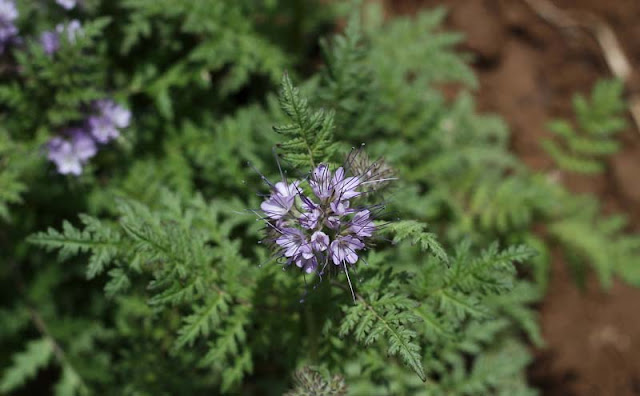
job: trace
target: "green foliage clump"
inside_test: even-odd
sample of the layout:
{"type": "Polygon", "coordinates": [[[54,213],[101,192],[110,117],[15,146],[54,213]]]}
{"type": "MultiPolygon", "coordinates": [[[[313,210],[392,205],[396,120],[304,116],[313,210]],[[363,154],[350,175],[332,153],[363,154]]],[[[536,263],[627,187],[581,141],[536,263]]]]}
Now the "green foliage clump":
{"type": "Polygon", "coordinates": [[[600,208],[596,200],[585,197],[579,211],[574,211],[563,218],[550,224],[549,232],[567,248],[568,258],[572,264],[572,270],[580,281],[584,283],[585,275],[585,263],[590,261],[601,284],[606,287],[611,287],[614,275],[633,285],[640,286],[640,272],[636,261],[640,252],[640,235],[624,233],[628,221],[623,215],[615,215],[607,217],[599,216],[600,208]]]}
{"type": "Polygon", "coordinates": [[[573,103],[578,129],[574,128],[571,123],[565,120],[555,120],[548,125],[549,129],[559,137],[561,143],[549,139],[542,141],[543,147],[561,169],[568,171],[588,174],[599,173],[604,170],[603,157],[616,153],[619,149],[619,143],[614,139],[616,134],[624,130],[626,123],[624,117],[625,103],[622,97],[623,85],[619,80],[600,80],[593,88],[590,99],[578,94],[574,98],[573,103]]]}
{"type": "Polygon", "coordinates": [[[12,223],[0,231],[0,371],[0,392],[34,394],[42,390],[58,395],[290,394],[437,395],[535,395],[525,379],[531,357],[526,344],[544,345],[532,306],[544,295],[550,249],[558,244],[582,271],[591,265],[605,285],[615,276],[637,284],[638,237],[625,234],[621,217],[603,218],[591,200],[574,197],[542,175],[532,173],[508,151],[508,129],[498,117],[477,114],[469,89],[475,86],[474,74],[454,48],[461,36],[438,30],[445,11],[424,12],[414,17],[384,21],[379,6],[362,6],[342,33],[321,40],[339,13],[339,5],[295,0],[177,2],[165,0],[84,1],[72,13],[82,19],[87,34],[74,45],[67,43],[51,58],[38,45],[37,35],[70,18],[61,8],[34,0],[21,2],[20,30],[26,39],[3,60],[13,67],[0,69],[0,215],[12,223]],[[343,272],[330,279],[283,269],[260,242],[265,233],[252,208],[260,207],[261,180],[281,173],[273,152],[282,160],[283,173],[304,179],[318,163],[340,164],[352,146],[384,161],[385,171],[398,178],[373,196],[387,205],[379,220],[376,242],[354,267],[351,292],[343,272]],[[61,129],[81,122],[88,103],[107,94],[130,106],[134,121],[117,142],[97,155],[79,178],[57,175],[45,157],[45,143],[61,129]],[[463,91],[452,100],[445,99],[437,84],[459,82],[463,91]],[[533,234],[532,227],[547,224],[549,237],[533,234]]]}

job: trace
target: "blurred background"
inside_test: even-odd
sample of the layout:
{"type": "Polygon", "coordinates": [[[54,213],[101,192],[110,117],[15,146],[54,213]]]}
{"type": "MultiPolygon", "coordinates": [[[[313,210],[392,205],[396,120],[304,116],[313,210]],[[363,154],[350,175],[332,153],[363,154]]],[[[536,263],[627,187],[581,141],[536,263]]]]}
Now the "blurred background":
{"type": "MultiPolygon", "coordinates": [[[[623,76],[627,98],[640,91],[638,68],[640,64],[640,1],[632,0],[603,1],[599,0],[455,0],[448,1],[411,0],[388,0],[385,7],[390,15],[410,15],[425,7],[444,6],[449,10],[446,26],[465,34],[463,49],[473,55],[472,62],[480,83],[475,95],[480,110],[499,113],[510,124],[512,150],[531,167],[553,175],[572,191],[592,193],[600,197],[606,213],[623,212],[631,219],[630,230],[640,231],[640,131],[630,114],[626,130],[617,136],[622,142],[622,150],[608,158],[607,171],[598,175],[583,175],[558,171],[550,157],[540,145],[540,141],[552,135],[545,126],[552,118],[573,118],[572,97],[576,92],[587,93],[598,79],[616,76],[609,62],[628,62],[630,74],[623,76]],[[612,42],[606,33],[613,33],[616,39],[612,42]],[[616,41],[622,53],[616,52],[616,41]]],[[[584,288],[576,288],[558,254],[555,254],[550,290],[540,308],[543,333],[548,348],[536,352],[536,362],[530,370],[530,380],[549,395],[625,395],[640,394],[640,317],[637,313],[640,291],[618,282],[607,292],[601,290],[594,279],[588,279],[584,288]]]]}

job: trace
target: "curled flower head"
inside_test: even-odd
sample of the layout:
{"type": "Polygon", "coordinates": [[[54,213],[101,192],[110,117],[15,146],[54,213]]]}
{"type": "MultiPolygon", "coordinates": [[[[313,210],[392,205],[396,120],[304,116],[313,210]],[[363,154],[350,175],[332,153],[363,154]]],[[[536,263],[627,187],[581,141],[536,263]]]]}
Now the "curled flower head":
{"type": "MultiPolygon", "coordinates": [[[[328,164],[320,164],[311,171],[308,177],[302,180],[288,181],[284,180],[275,184],[271,184],[271,193],[261,203],[262,219],[266,221],[270,236],[267,240],[275,252],[275,257],[284,259],[286,265],[294,264],[307,273],[317,272],[321,276],[327,272],[338,273],[331,268],[347,272],[349,267],[356,264],[378,229],[373,220],[375,211],[364,205],[364,199],[368,191],[367,186],[379,182],[374,179],[375,173],[353,173],[347,164],[332,171],[328,164]]],[[[379,209],[381,205],[373,205],[379,209]]]]}
{"type": "Polygon", "coordinates": [[[384,160],[380,159],[376,161],[371,161],[364,151],[360,150],[355,150],[347,159],[347,163],[353,174],[358,176],[361,181],[366,184],[368,191],[377,191],[387,186],[391,180],[395,180],[392,168],[386,164],[384,160]]]}

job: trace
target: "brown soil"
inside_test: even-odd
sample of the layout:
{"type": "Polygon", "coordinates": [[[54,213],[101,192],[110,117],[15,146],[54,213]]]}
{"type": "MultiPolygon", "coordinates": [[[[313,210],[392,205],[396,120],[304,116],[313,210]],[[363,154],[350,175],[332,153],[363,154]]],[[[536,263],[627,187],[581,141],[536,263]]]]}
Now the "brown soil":
{"type": "MultiPolygon", "coordinates": [[[[467,38],[462,48],[473,53],[480,84],[476,97],[480,110],[502,114],[511,127],[513,150],[534,169],[555,174],[571,191],[597,194],[604,203],[605,212],[625,212],[632,221],[631,229],[640,230],[640,134],[629,117],[629,129],[619,136],[624,148],[610,160],[608,172],[598,176],[582,176],[559,172],[538,143],[550,135],[544,124],[555,117],[571,117],[571,96],[577,92],[587,93],[598,78],[611,76],[607,65],[595,40],[587,34],[559,29],[545,22],[521,0],[386,0],[388,12],[395,14],[410,14],[421,8],[444,4],[450,10],[446,27],[465,33],[467,38]]],[[[640,301],[640,291],[617,282],[609,292],[603,292],[592,278],[584,291],[575,286],[559,254],[553,261],[552,279],[548,294],[540,308],[543,332],[548,347],[535,352],[537,358],[530,372],[530,380],[547,395],[640,395],[640,320],[637,305],[640,301]]],[[[592,12],[605,19],[614,30],[635,70],[640,66],[640,0],[553,0],[555,6],[592,12]]]]}

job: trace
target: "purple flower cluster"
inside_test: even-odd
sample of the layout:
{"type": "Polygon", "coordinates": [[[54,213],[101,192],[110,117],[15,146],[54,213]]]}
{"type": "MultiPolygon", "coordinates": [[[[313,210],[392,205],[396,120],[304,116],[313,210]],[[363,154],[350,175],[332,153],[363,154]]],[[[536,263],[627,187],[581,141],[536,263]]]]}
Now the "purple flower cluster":
{"type": "Polygon", "coordinates": [[[88,118],[88,126],[92,136],[100,143],[107,143],[120,135],[120,130],[129,126],[131,115],[130,111],[112,101],[107,99],[95,101],[94,106],[96,113],[88,118]]]}
{"type": "Polygon", "coordinates": [[[55,137],[49,141],[47,147],[48,151],[47,158],[54,162],[60,174],[66,174],[81,175],[83,167],[89,159],[96,155],[98,151],[98,144],[104,144],[120,136],[120,130],[129,126],[131,115],[130,111],[108,99],[104,99],[95,102],[93,106],[94,114],[89,116],[83,127],[69,129],[64,133],[65,137],[55,137]]]}
{"type": "Polygon", "coordinates": [[[67,24],[57,24],[55,31],[46,31],[41,34],[40,38],[40,42],[46,54],[51,55],[58,51],[60,47],[60,36],[66,37],[66,39],[69,43],[73,44],[78,36],[82,34],[82,27],[80,22],[74,19],[67,24]]]}
{"type": "Polygon", "coordinates": [[[56,0],[56,3],[67,10],[69,10],[73,9],[76,5],[76,0],[56,0]]]}
{"type": "Polygon", "coordinates": [[[285,257],[287,265],[294,263],[308,273],[317,272],[322,276],[328,264],[332,263],[334,267],[347,272],[347,264],[354,265],[378,228],[373,221],[373,214],[370,208],[354,205],[366,192],[365,187],[382,182],[364,174],[348,176],[344,166],[332,172],[327,164],[320,164],[311,173],[306,180],[289,182],[284,180],[273,185],[271,193],[260,205],[268,226],[269,239],[276,252],[276,257],[285,257]]]}
{"type": "Polygon", "coordinates": [[[4,52],[5,47],[17,39],[18,30],[15,25],[15,21],[18,17],[18,12],[13,0],[0,0],[0,55],[4,52]]]}

